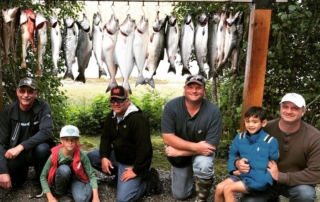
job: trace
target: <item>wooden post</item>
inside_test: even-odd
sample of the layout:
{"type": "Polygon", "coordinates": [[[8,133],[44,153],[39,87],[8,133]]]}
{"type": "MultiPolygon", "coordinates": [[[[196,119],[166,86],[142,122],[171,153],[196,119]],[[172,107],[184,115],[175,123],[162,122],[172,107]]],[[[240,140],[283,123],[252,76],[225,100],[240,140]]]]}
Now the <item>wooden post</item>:
{"type": "Polygon", "coordinates": [[[248,40],[248,44],[246,64],[243,96],[242,113],[240,127],[240,131],[245,131],[244,121],[243,116],[245,112],[249,107],[254,106],[262,106],[264,86],[266,67],[267,55],[268,47],[269,35],[271,20],[271,9],[258,9],[252,8],[250,16],[250,23],[248,40]]]}

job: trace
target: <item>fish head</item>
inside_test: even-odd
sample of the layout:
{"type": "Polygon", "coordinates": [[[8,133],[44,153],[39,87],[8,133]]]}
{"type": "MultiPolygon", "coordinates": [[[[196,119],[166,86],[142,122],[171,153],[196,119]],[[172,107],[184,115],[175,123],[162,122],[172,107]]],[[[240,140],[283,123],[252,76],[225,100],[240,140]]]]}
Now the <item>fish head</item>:
{"type": "Polygon", "coordinates": [[[25,11],[21,11],[20,18],[20,25],[26,23],[28,18],[27,17],[26,12],[25,11]]]}
{"type": "Polygon", "coordinates": [[[116,33],[118,31],[119,27],[119,21],[115,16],[113,13],[109,21],[105,24],[104,28],[108,33],[112,35],[116,33]]]}
{"type": "Polygon", "coordinates": [[[154,22],[153,25],[153,30],[154,32],[158,32],[162,30],[164,30],[164,29],[166,26],[166,24],[168,20],[168,16],[167,16],[164,18],[160,20],[157,18],[160,16],[156,15],[158,16],[154,22]]]}
{"type": "Polygon", "coordinates": [[[54,14],[50,17],[50,23],[53,28],[56,24],[54,24],[58,22],[58,15],[57,17],[56,13],[52,13],[54,14]]]}
{"type": "Polygon", "coordinates": [[[90,23],[86,15],[83,13],[83,19],[81,20],[77,20],[77,21],[83,31],[84,30],[85,32],[89,32],[90,30],[90,23]]]}
{"type": "Polygon", "coordinates": [[[94,13],[93,17],[93,21],[94,25],[98,26],[97,25],[101,22],[101,16],[99,12],[95,13],[94,13]]]}
{"type": "Polygon", "coordinates": [[[5,23],[11,22],[16,16],[17,12],[19,11],[19,7],[17,5],[16,7],[6,10],[2,10],[2,16],[5,23]]]}
{"type": "Polygon", "coordinates": [[[189,25],[191,22],[192,24],[192,16],[188,13],[187,13],[184,18],[184,19],[183,23],[189,25]]]}
{"type": "Polygon", "coordinates": [[[126,19],[125,20],[120,26],[120,30],[122,34],[127,36],[131,34],[134,30],[136,26],[135,21],[135,20],[130,17],[130,14],[128,14],[126,19]]]}
{"type": "Polygon", "coordinates": [[[169,17],[168,24],[173,27],[174,26],[176,25],[177,21],[177,20],[174,14],[170,14],[172,15],[169,17]]]}
{"type": "Polygon", "coordinates": [[[72,27],[74,23],[74,19],[70,16],[68,16],[64,19],[64,23],[67,28],[71,28],[72,27]]]}
{"type": "Polygon", "coordinates": [[[40,12],[36,14],[35,26],[36,26],[38,30],[40,25],[41,24],[45,22],[47,22],[47,21],[41,13],[40,12]]]}
{"type": "Polygon", "coordinates": [[[208,22],[208,18],[205,12],[203,12],[199,15],[198,16],[198,24],[202,25],[200,26],[202,27],[206,26],[208,22]]]}
{"type": "Polygon", "coordinates": [[[148,20],[149,19],[146,19],[144,15],[143,15],[140,20],[138,24],[137,25],[136,29],[141,33],[143,33],[148,30],[149,25],[148,20]]]}
{"type": "Polygon", "coordinates": [[[34,21],[36,18],[36,16],[32,9],[26,9],[25,11],[27,18],[34,21]]]}

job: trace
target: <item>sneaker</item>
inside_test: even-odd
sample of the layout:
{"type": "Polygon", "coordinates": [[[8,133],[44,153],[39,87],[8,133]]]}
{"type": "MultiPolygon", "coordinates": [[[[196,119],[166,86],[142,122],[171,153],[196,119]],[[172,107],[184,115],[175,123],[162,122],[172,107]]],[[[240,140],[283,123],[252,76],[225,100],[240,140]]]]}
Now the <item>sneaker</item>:
{"type": "Polygon", "coordinates": [[[31,192],[29,195],[29,199],[36,198],[41,198],[43,196],[43,192],[41,187],[35,187],[31,192]]]}
{"type": "Polygon", "coordinates": [[[151,174],[153,183],[153,193],[156,194],[161,194],[161,193],[163,189],[162,184],[160,180],[159,174],[155,168],[150,168],[149,173],[151,174]]]}

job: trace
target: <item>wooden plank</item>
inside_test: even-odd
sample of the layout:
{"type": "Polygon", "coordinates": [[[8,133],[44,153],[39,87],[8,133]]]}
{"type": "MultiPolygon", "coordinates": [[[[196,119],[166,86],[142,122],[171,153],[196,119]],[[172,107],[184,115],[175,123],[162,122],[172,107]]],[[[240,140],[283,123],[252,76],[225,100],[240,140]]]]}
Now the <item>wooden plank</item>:
{"type": "MultiPolygon", "coordinates": [[[[190,2],[190,0],[132,0],[134,1],[130,0],[101,0],[100,2],[106,1],[115,2],[190,2]]],[[[192,2],[226,2],[243,3],[253,3],[258,0],[192,0],[192,2]]],[[[276,0],[275,2],[281,3],[288,2],[288,0],[276,0]]],[[[82,0],[85,1],[93,1],[98,2],[95,0],[82,0]]],[[[68,1],[72,1],[74,0],[70,0],[68,1]]]]}
{"type": "Polygon", "coordinates": [[[254,106],[262,106],[264,86],[266,67],[267,56],[269,36],[271,20],[271,10],[267,9],[259,10],[261,9],[251,9],[250,20],[248,39],[248,47],[247,52],[245,76],[243,96],[242,113],[240,127],[240,131],[245,131],[244,121],[243,116],[245,112],[249,107],[254,106]]]}

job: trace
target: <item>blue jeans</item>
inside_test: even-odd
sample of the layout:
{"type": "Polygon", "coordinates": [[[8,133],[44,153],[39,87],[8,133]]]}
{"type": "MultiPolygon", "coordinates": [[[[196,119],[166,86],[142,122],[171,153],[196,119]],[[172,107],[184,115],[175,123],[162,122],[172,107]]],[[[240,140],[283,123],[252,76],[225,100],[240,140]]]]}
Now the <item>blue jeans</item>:
{"type": "Polygon", "coordinates": [[[87,202],[91,201],[92,195],[92,189],[90,183],[86,183],[79,180],[75,173],[72,170],[69,165],[60,165],[57,169],[56,173],[55,174],[55,184],[54,193],[60,195],[66,194],[68,188],[71,184],[71,189],[72,195],[75,201],[76,202],[87,202]]]}
{"type": "MultiPolygon", "coordinates": [[[[117,192],[116,201],[119,202],[136,201],[140,199],[142,197],[146,190],[147,186],[147,182],[139,177],[134,178],[129,180],[125,182],[120,180],[122,174],[125,170],[125,169],[129,167],[133,167],[133,165],[125,165],[118,162],[115,156],[113,150],[109,158],[110,162],[111,161],[114,168],[112,172],[112,175],[117,175],[117,192]]],[[[93,167],[101,172],[103,172],[101,166],[101,160],[99,150],[93,150],[87,154],[90,160],[92,167],[93,167]]]]}
{"type": "Polygon", "coordinates": [[[307,185],[289,186],[281,184],[275,183],[274,185],[270,187],[265,191],[258,194],[259,193],[253,194],[243,194],[242,197],[242,201],[245,202],[266,202],[270,199],[273,199],[278,197],[281,195],[288,198],[290,202],[314,202],[317,198],[315,190],[315,186],[311,185],[307,185]]]}
{"type": "Polygon", "coordinates": [[[191,196],[193,187],[193,175],[197,176],[198,178],[205,179],[212,179],[214,174],[213,163],[213,162],[215,158],[215,153],[214,153],[210,156],[204,156],[200,155],[194,156],[192,160],[193,164],[183,168],[179,168],[172,166],[171,169],[171,173],[172,191],[174,198],[178,199],[179,200],[183,200],[191,196]]]}
{"type": "Polygon", "coordinates": [[[40,185],[40,175],[45,164],[47,160],[51,154],[50,147],[48,143],[42,143],[37,146],[31,150],[27,152],[25,151],[21,152],[15,159],[9,159],[7,160],[7,164],[9,172],[13,185],[17,185],[18,186],[22,184],[26,181],[28,173],[29,167],[30,166],[34,166],[35,174],[35,178],[40,185]]]}

